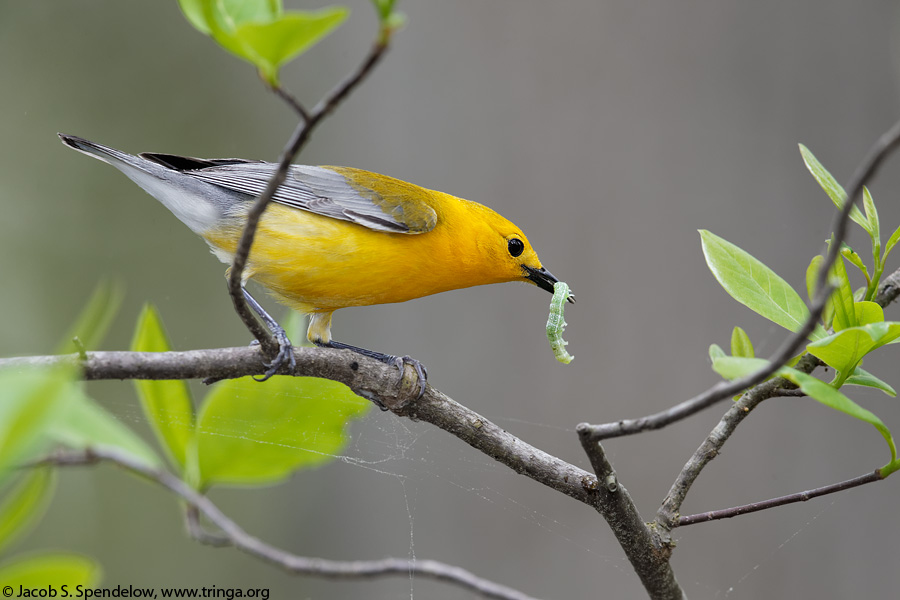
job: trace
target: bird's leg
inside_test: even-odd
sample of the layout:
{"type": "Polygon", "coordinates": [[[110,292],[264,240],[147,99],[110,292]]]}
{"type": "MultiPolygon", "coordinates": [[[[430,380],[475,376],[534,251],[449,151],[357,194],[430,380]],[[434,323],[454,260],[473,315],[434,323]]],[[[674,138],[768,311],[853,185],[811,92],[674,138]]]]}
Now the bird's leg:
{"type": "MultiPolygon", "coordinates": [[[[399,357],[382,353],[375,351],[346,344],[331,340],[333,341],[325,342],[320,341],[314,342],[317,346],[338,349],[346,349],[377,360],[384,363],[397,367],[402,378],[405,364],[410,364],[415,370],[417,374],[419,391],[417,395],[417,399],[422,399],[425,391],[427,379],[427,370],[421,362],[409,356],[399,357]]],[[[376,402],[383,411],[388,409],[380,402],[376,402]]]]}
{"type": "Polygon", "coordinates": [[[293,369],[296,365],[296,360],[293,351],[292,345],[285,331],[263,308],[247,290],[242,286],[242,292],[246,301],[253,310],[262,320],[266,325],[274,337],[279,347],[278,352],[272,361],[264,364],[268,369],[261,378],[254,377],[254,379],[261,382],[266,380],[276,373],[287,359],[289,366],[293,369]]]}

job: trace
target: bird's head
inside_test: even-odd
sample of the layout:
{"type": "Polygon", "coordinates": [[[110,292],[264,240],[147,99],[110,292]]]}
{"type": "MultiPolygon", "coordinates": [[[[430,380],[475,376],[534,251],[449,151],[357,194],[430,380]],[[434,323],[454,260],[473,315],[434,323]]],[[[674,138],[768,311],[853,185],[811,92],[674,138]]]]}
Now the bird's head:
{"type": "MultiPolygon", "coordinates": [[[[522,281],[531,283],[553,294],[555,285],[559,280],[543,266],[537,254],[520,228],[505,218],[487,208],[482,218],[483,225],[477,244],[485,259],[484,263],[498,281],[522,281]]],[[[570,304],[575,302],[574,295],[570,295],[567,299],[570,304]]]]}

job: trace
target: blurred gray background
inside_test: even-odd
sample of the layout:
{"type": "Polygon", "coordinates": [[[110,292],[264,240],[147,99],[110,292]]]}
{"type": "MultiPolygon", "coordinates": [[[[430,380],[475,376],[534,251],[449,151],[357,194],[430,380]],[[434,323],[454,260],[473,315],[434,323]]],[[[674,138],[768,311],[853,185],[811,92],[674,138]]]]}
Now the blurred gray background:
{"type": "MultiPolygon", "coordinates": [[[[785,332],[739,305],[722,291],[704,264],[696,229],[707,228],[748,250],[802,290],[806,265],[830,233],[831,204],[804,168],[796,144],[803,142],[840,179],[845,181],[872,141],[898,117],[898,9],[893,1],[614,2],[593,0],[400,2],[410,21],[381,67],[315,134],[300,162],[356,166],[485,203],[522,226],[550,271],[571,285],[579,301],[566,312],[571,366],[555,363],[543,334],[549,294],[515,284],[457,291],[398,305],[342,310],[336,316],[337,340],[415,357],[429,366],[431,384],[538,447],[587,468],[574,431],[575,424],[640,416],[682,401],[716,382],[706,353],[711,342],[727,345],[733,325],[743,325],[763,356],[775,350],[785,332]]],[[[0,353],[41,354],[53,348],[101,277],[123,280],[128,297],[104,348],[125,349],[142,302],[157,304],[178,350],[240,345],[250,341],[224,293],[223,268],[194,234],[117,171],[64,148],[54,134],[60,130],[126,150],[274,160],[296,122],[288,109],[259,83],[251,67],[227,55],[188,26],[174,2],[0,0],[0,273],[0,353]]],[[[641,598],[644,592],[605,523],[588,508],[499,466],[438,429],[374,411],[353,426],[345,458],[266,490],[215,490],[212,498],[250,532],[293,552],[339,559],[410,556],[448,561],[536,596],[559,598],[641,598]]],[[[673,566],[692,598],[894,597],[900,545],[896,515],[900,477],[887,482],[768,512],[677,530],[673,566]]],[[[62,548],[93,554],[105,567],[104,585],[268,587],[274,598],[469,598],[468,594],[434,582],[397,578],[363,582],[329,582],[289,575],[234,551],[200,546],[184,536],[178,504],[168,493],[110,468],[65,471],[50,514],[20,549],[62,548]]],[[[866,473],[888,461],[885,444],[871,428],[804,399],[770,400],[749,418],[695,485],[684,512],[716,509],[815,487],[866,473]]],[[[624,483],[649,521],[682,465],[727,408],[724,404],[665,430],[605,445],[624,483]]],[[[284,84],[310,105],[358,63],[371,41],[376,23],[368,2],[352,0],[353,15],[339,31],[283,72],[284,84]]],[[[149,432],[130,383],[100,382],[88,388],[128,426],[149,432]]],[[[900,158],[894,158],[872,186],[885,230],[900,224],[900,158]]],[[[852,395],[900,431],[898,401],[877,392],[852,395]]],[[[865,365],[897,386],[897,350],[887,349],[865,365]]],[[[855,232],[852,240],[866,257],[864,239],[855,232]]],[[[288,1],[289,9],[318,6],[288,1]]]]}

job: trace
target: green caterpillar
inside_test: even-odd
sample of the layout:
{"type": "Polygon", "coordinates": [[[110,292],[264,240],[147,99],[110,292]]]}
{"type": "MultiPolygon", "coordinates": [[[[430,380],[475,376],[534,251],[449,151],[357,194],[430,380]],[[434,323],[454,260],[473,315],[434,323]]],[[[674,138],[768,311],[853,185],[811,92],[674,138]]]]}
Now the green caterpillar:
{"type": "Polygon", "coordinates": [[[550,311],[546,327],[546,334],[551,346],[553,352],[559,362],[567,364],[573,360],[574,356],[568,354],[565,347],[568,343],[562,338],[562,334],[567,324],[564,320],[564,306],[569,296],[569,286],[563,282],[557,282],[554,286],[554,292],[550,307],[550,311]]]}

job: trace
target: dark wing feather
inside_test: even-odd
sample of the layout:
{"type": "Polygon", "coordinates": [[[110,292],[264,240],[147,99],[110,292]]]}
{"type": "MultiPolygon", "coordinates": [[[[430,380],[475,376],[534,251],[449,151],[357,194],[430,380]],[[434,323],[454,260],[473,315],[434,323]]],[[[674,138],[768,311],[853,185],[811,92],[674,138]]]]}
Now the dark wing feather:
{"type": "Polygon", "coordinates": [[[158,153],[140,153],[138,156],[154,162],[163,166],[182,172],[190,171],[225,165],[244,164],[254,162],[249,160],[233,158],[225,159],[202,159],[177,155],[158,153]]]}

